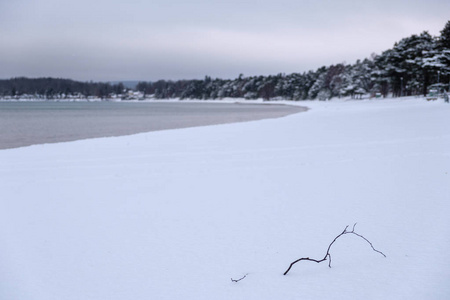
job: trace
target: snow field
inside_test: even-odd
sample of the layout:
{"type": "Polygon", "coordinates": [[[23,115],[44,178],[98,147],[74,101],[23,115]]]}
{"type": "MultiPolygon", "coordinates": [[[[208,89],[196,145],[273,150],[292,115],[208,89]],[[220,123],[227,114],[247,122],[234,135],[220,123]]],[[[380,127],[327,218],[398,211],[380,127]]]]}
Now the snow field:
{"type": "Polygon", "coordinates": [[[413,98],[398,99],[355,101],[301,102],[309,111],[278,119],[147,133],[130,136],[34,146],[0,151],[0,299],[440,299],[449,299],[450,259],[446,253],[450,248],[450,179],[450,105],[413,98]],[[371,241],[375,248],[384,252],[387,258],[373,251],[365,241],[350,235],[343,236],[331,247],[332,269],[325,263],[299,262],[286,277],[282,275],[292,261],[301,257],[322,258],[329,244],[345,227],[356,222],[356,231],[371,241]],[[236,284],[230,278],[238,279],[247,274],[246,278],[236,284]]]}

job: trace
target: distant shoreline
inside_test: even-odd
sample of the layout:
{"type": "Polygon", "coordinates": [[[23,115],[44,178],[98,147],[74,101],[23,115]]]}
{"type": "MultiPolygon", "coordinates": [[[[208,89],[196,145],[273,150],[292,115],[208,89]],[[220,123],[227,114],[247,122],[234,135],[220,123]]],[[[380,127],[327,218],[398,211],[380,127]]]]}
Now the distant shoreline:
{"type": "Polygon", "coordinates": [[[278,104],[262,105],[254,105],[258,103],[223,103],[176,101],[122,102],[102,101],[0,101],[0,126],[3,130],[0,136],[0,149],[9,149],[39,144],[65,142],[93,138],[120,136],[155,131],[232,123],[281,117],[308,110],[304,107],[278,104]]]}

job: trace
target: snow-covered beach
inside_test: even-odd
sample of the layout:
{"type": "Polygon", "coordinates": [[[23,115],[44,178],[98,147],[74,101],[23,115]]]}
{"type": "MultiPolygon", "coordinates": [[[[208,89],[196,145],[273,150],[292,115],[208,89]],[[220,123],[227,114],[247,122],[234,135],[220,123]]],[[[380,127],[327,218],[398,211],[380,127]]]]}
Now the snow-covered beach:
{"type": "Polygon", "coordinates": [[[450,106],[442,101],[427,102],[424,98],[401,98],[397,99],[351,101],[303,101],[300,105],[310,107],[307,112],[276,119],[145,133],[129,136],[40,145],[0,151],[0,299],[378,299],[448,299],[450,295],[450,217],[450,106]],[[356,230],[386,254],[386,258],[373,251],[366,242],[353,236],[342,236],[331,249],[333,260],[331,270],[326,263],[299,262],[285,277],[283,273],[292,261],[301,257],[322,258],[329,244],[347,226],[356,222],[356,230]],[[231,280],[245,277],[236,283],[231,280]]]}

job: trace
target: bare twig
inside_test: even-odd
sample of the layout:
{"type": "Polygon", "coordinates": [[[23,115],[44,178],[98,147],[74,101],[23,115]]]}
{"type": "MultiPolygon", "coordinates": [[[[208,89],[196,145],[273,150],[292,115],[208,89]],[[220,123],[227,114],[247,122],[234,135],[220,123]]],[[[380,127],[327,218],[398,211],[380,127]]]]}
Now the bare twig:
{"type": "Polygon", "coordinates": [[[357,223],[355,223],[351,231],[347,230],[349,226],[347,225],[343,231],[337,236],[334,239],[330,244],[325,255],[322,259],[318,260],[309,258],[310,257],[302,258],[298,259],[291,263],[287,270],[285,271],[283,275],[285,275],[289,272],[293,265],[299,262],[304,260],[319,263],[325,261],[329,258],[329,263],[328,265],[331,269],[331,256],[330,251],[332,246],[336,241],[337,239],[343,235],[348,234],[353,234],[365,240],[371,247],[374,251],[379,253],[385,257],[387,256],[384,253],[380,251],[375,249],[370,241],[363,236],[355,232],[355,227],[357,223]]]}
{"type": "Polygon", "coordinates": [[[242,278],[238,279],[234,280],[236,279],[231,278],[231,281],[236,283],[244,279],[245,277],[246,279],[246,277],[248,274],[249,273],[245,274],[242,278]]]}

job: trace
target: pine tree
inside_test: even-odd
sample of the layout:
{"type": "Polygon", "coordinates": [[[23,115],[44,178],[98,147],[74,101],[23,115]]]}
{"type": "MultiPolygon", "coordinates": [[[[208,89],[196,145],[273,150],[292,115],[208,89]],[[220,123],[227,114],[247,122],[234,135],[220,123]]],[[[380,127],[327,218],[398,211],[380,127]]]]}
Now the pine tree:
{"type": "Polygon", "coordinates": [[[441,35],[439,39],[439,45],[441,48],[450,49],[450,19],[446,24],[442,31],[441,30],[441,35]]]}

